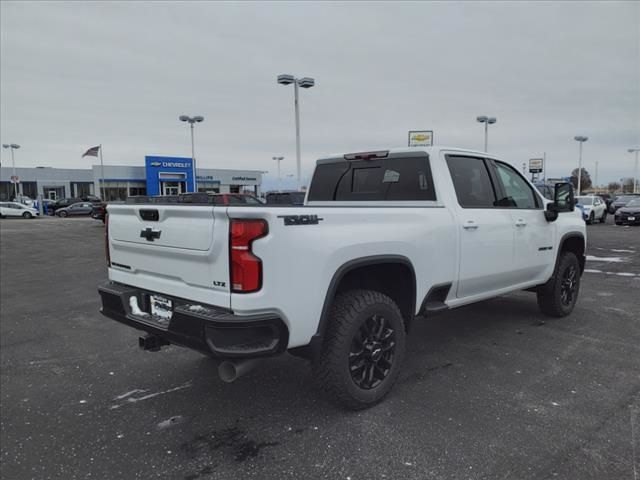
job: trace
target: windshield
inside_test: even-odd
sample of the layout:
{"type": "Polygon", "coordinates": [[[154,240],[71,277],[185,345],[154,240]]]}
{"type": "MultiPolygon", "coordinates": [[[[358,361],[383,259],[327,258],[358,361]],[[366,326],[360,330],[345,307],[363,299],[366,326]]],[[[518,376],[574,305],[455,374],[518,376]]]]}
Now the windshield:
{"type": "Polygon", "coordinates": [[[577,197],[577,201],[583,205],[592,205],[593,203],[593,197],[586,197],[582,196],[584,197],[577,197]]]}
{"type": "Polygon", "coordinates": [[[616,202],[626,202],[633,198],[634,197],[626,196],[620,196],[615,199],[616,202]]]}
{"type": "Polygon", "coordinates": [[[640,207],[640,198],[636,198],[632,200],[627,204],[627,207],[640,207]]]}

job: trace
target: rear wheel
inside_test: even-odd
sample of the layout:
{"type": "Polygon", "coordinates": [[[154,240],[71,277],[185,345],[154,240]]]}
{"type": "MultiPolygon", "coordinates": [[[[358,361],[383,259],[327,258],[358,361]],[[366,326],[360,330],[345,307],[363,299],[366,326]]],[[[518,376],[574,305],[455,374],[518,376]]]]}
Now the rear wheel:
{"type": "Polygon", "coordinates": [[[579,293],[580,283],[580,266],[577,258],[574,253],[564,251],[561,255],[553,275],[551,279],[545,284],[539,287],[537,293],[538,304],[541,311],[548,316],[560,317],[564,317],[570,314],[574,308],[579,293]]]}
{"type": "Polygon", "coordinates": [[[399,309],[393,300],[380,292],[365,290],[355,290],[338,295],[335,299],[320,356],[313,366],[315,375],[322,390],[326,392],[334,402],[352,410],[360,410],[376,404],[390,391],[398,377],[405,352],[405,332],[404,323],[399,309]]]}
{"type": "Polygon", "coordinates": [[[22,215],[23,218],[28,219],[30,219],[34,216],[29,212],[24,212],[22,215]]]}
{"type": "Polygon", "coordinates": [[[600,223],[605,223],[606,221],[607,216],[607,212],[608,211],[604,210],[602,215],[600,219],[600,223]]]}

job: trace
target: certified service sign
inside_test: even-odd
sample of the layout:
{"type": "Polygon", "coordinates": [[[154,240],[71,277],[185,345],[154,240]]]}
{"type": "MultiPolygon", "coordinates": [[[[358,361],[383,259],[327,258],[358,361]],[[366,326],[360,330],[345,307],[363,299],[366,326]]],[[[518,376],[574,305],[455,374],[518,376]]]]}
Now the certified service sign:
{"type": "Polygon", "coordinates": [[[409,131],[408,140],[408,147],[427,147],[433,145],[433,131],[409,131]]]}

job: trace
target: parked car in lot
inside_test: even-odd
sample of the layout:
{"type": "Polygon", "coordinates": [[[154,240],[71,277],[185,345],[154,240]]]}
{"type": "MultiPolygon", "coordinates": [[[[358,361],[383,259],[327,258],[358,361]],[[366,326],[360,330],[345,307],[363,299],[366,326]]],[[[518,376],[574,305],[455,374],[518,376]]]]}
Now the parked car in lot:
{"type": "Polygon", "coordinates": [[[633,199],[627,203],[624,207],[620,207],[616,212],[614,218],[616,225],[640,225],[640,196],[633,199]]]}
{"type": "Polygon", "coordinates": [[[96,205],[93,206],[93,209],[91,215],[92,219],[101,220],[104,224],[105,222],[106,214],[106,210],[107,204],[103,203],[96,205]]]}
{"type": "Polygon", "coordinates": [[[90,203],[86,202],[82,202],[78,203],[75,203],[67,207],[56,209],[56,215],[62,217],[73,216],[86,215],[90,215],[93,213],[94,205],[90,203]]]}
{"type": "Polygon", "coordinates": [[[577,202],[582,205],[585,221],[589,224],[593,223],[597,220],[601,223],[606,222],[607,211],[605,202],[598,196],[579,196],[575,198],[577,202]]]}
{"type": "Polygon", "coordinates": [[[20,217],[28,219],[33,218],[39,216],[39,211],[32,207],[16,202],[0,202],[0,218],[9,217],[20,217]]]}
{"type": "Polygon", "coordinates": [[[624,195],[617,196],[612,202],[609,209],[609,213],[614,214],[618,209],[623,207],[627,205],[630,201],[640,196],[640,194],[622,194],[624,195]]]}
{"type": "Polygon", "coordinates": [[[597,194],[605,203],[608,212],[613,199],[613,197],[611,194],[607,193],[599,193],[601,194],[597,194]]]}
{"type": "Polygon", "coordinates": [[[576,304],[585,263],[586,225],[574,210],[573,187],[567,183],[555,184],[554,201],[547,201],[517,169],[487,153],[459,149],[432,147],[344,154],[323,159],[317,163],[305,204],[300,207],[215,205],[212,198],[198,194],[178,202],[141,199],[108,207],[106,242],[109,281],[99,287],[104,316],[148,333],[138,341],[142,349],[154,351],[170,343],[198,350],[220,360],[219,373],[223,380],[232,381],[256,363],[256,359],[287,352],[308,358],[322,391],[347,408],[362,409],[381,401],[399,377],[411,324],[451,309],[517,290],[535,291],[542,313],[560,318],[569,315],[576,304]]]}
{"type": "Polygon", "coordinates": [[[71,197],[67,197],[65,198],[59,199],[54,202],[52,206],[53,213],[55,214],[58,210],[59,209],[68,207],[73,204],[77,203],[81,203],[83,201],[81,198],[71,197]]]}
{"type": "Polygon", "coordinates": [[[267,204],[272,205],[303,205],[305,196],[305,192],[292,191],[290,192],[271,192],[266,195],[266,200],[267,204]]]}

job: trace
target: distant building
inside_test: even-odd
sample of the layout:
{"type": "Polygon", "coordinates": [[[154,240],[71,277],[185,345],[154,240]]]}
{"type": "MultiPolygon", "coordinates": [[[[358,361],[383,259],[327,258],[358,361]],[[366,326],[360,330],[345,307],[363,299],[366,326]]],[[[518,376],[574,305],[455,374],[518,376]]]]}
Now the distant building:
{"type": "MultiPolygon", "coordinates": [[[[142,195],[172,195],[193,191],[192,158],[146,156],[144,166],[104,165],[104,199],[109,201],[122,200],[129,196],[142,195]]],[[[45,198],[54,199],[92,195],[103,197],[100,184],[101,172],[101,165],[93,165],[87,169],[68,169],[44,167],[16,168],[16,174],[19,178],[18,193],[36,199],[40,194],[45,198]]],[[[262,180],[262,172],[254,170],[216,169],[197,168],[196,175],[197,192],[207,191],[221,193],[238,193],[250,191],[259,196],[262,180]]],[[[0,200],[8,200],[14,197],[14,187],[10,180],[13,171],[11,167],[1,166],[0,171],[0,200]]]]}

